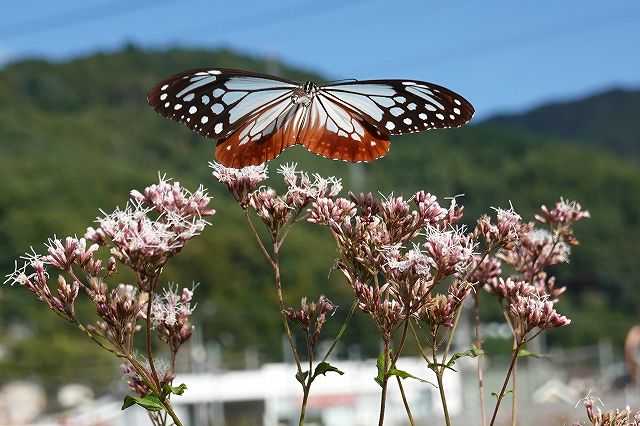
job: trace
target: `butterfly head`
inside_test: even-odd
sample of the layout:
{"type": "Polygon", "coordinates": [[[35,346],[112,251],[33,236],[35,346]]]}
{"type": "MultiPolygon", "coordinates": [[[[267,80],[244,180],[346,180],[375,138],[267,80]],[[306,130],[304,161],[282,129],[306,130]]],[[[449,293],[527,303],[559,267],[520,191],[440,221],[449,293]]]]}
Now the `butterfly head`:
{"type": "Polygon", "coordinates": [[[312,81],[308,81],[305,83],[296,90],[294,92],[291,97],[292,101],[296,104],[301,104],[305,106],[309,105],[319,89],[312,81]]]}

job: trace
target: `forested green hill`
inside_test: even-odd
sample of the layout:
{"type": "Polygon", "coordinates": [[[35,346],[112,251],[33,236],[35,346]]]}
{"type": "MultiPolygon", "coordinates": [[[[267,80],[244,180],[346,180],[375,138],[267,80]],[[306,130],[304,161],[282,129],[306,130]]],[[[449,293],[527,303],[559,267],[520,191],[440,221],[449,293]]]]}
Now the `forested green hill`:
{"type": "MultiPolygon", "coordinates": [[[[263,361],[280,358],[281,331],[270,271],[250,237],[230,196],[211,178],[207,163],[212,160],[213,142],[197,136],[180,125],[158,116],[146,103],[146,91],[161,79],[181,70],[208,65],[272,72],[275,65],[226,51],[215,52],[176,50],[150,52],[129,48],[118,53],[97,55],[62,63],[31,60],[7,65],[0,73],[0,273],[11,272],[14,259],[33,245],[41,251],[41,242],[52,235],[82,234],[100,212],[125,203],[129,190],[155,182],[160,171],[193,188],[202,183],[210,189],[217,214],[203,236],[184,250],[166,270],[165,279],[187,285],[197,281],[199,325],[207,340],[220,344],[227,360],[236,359],[245,347],[256,347],[263,361]]],[[[395,138],[388,156],[371,164],[353,165],[324,159],[299,148],[289,149],[278,162],[297,161],[304,170],[344,177],[346,190],[410,194],[421,187],[441,197],[462,194],[468,222],[494,206],[508,207],[510,201],[523,216],[530,217],[540,203],[552,204],[561,196],[578,200],[592,212],[592,219],[580,224],[576,232],[583,243],[575,249],[571,263],[557,271],[570,292],[558,308],[574,320],[571,327],[548,335],[567,343],[592,342],[604,334],[620,342],[628,325],[638,321],[640,220],[640,169],[632,162],[585,145],[566,144],[494,123],[395,138]]],[[[76,331],[64,328],[61,321],[21,288],[2,287],[0,295],[0,325],[6,352],[0,363],[0,376],[5,380],[26,375],[42,378],[49,384],[67,380],[98,380],[105,385],[113,375],[113,369],[93,367],[97,351],[76,331]]],[[[298,303],[300,296],[325,294],[341,306],[336,316],[344,315],[350,303],[350,292],[338,274],[329,274],[334,253],[330,236],[310,225],[302,224],[293,231],[283,254],[284,282],[290,304],[298,303]]],[[[375,354],[379,344],[372,337],[368,318],[357,318],[345,340],[362,343],[365,353],[375,354]]],[[[277,64],[283,76],[295,79],[322,78],[277,64]]],[[[615,132],[628,138],[637,122],[617,121],[615,132]]],[[[583,114],[586,123],[597,119],[583,114]]]]}
{"type": "Polygon", "coordinates": [[[556,137],[601,148],[626,157],[633,158],[636,162],[640,160],[640,120],[638,120],[638,111],[640,111],[640,90],[632,90],[614,89],[581,99],[544,105],[522,114],[495,116],[486,122],[501,127],[511,127],[544,137],[556,137]]]}

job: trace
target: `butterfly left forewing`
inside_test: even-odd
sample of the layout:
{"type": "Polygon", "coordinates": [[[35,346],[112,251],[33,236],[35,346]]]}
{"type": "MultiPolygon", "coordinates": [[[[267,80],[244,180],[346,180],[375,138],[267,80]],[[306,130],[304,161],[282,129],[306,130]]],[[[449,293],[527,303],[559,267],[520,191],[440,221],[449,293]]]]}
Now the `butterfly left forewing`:
{"type": "Polygon", "coordinates": [[[148,94],[148,101],[157,112],[166,117],[181,122],[194,131],[206,137],[220,139],[227,137],[244,125],[246,121],[271,105],[291,96],[291,91],[298,86],[296,83],[269,75],[238,70],[202,68],[179,73],[156,85],[148,94]]]}

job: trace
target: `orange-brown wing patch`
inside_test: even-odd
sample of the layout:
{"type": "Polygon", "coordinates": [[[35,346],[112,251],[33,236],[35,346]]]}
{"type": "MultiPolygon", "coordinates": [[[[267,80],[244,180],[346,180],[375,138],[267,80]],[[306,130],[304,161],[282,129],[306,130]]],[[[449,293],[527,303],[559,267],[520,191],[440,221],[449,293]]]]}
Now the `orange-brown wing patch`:
{"type": "Polygon", "coordinates": [[[286,148],[296,144],[298,131],[305,112],[302,106],[293,104],[288,100],[271,106],[247,121],[229,137],[218,141],[215,152],[216,159],[226,167],[240,168],[252,165],[258,165],[275,158],[286,148]]]}
{"type": "Polygon", "coordinates": [[[390,148],[389,135],[381,132],[366,122],[361,115],[345,107],[332,102],[322,97],[316,97],[308,108],[307,117],[303,124],[297,140],[310,151],[328,158],[354,162],[368,162],[384,156],[390,148]]]}

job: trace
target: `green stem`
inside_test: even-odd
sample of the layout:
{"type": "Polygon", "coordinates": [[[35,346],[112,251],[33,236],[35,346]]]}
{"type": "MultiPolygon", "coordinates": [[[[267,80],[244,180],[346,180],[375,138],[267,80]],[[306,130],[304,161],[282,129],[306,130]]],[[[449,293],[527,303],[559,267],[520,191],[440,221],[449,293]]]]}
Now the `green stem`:
{"type": "Polygon", "coordinates": [[[450,426],[450,421],[444,388],[443,380],[444,370],[444,365],[446,361],[446,351],[442,358],[442,362],[443,366],[441,367],[438,366],[437,354],[438,350],[437,343],[437,329],[432,332],[432,344],[433,370],[436,375],[437,380],[438,384],[439,393],[441,400],[445,422],[446,426],[450,426]]]}
{"type": "Polygon", "coordinates": [[[508,384],[510,377],[517,360],[520,349],[522,345],[522,341],[516,345],[512,359],[511,363],[506,376],[501,390],[498,396],[495,408],[491,419],[490,426],[493,426],[495,422],[498,410],[499,410],[500,404],[505,395],[506,388],[508,384]]]}
{"type": "Polygon", "coordinates": [[[358,303],[358,299],[355,299],[352,305],[347,317],[345,321],[342,325],[337,335],[333,341],[332,344],[326,353],[321,362],[326,362],[326,361],[336,346],[338,342],[341,338],[347,327],[354,313],[358,303]]]}
{"type": "MultiPolygon", "coordinates": [[[[444,351],[443,358],[443,363],[446,361],[448,354],[453,342],[454,335],[458,325],[462,310],[462,304],[458,309],[453,325],[449,333],[449,337],[444,351]]],[[[442,369],[443,371],[445,367],[443,365],[442,369]]]]}
{"type": "MultiPolygon", "coordinates": [[[[295,345],[291,331],[289,327],[287,317],[284,311],[284,306],[282,289],[280,268],[279,259],[279,246],[276,239],[273,245],[273,263],[278,300],[282,322],[284,327],[297,368],[297,373],[302,374],[301,362],[297,351],[295,345]]],[[[311,370],[308,374],[312,374],[311,370]]]]}
{"type": "MultiPolygon", "coordinates": [[[[519,361],[518,360],[518,356],[516,355],[512,375],[512,426],[516,426],[517,418],[517,392],[518,388],[517,385],[518,365],[519,361]]],[[[514,348],[517,355],[519,352],[518,347],[514,348]]],[[[514,340],[514,346],[517,344],[514,340]]]]}
{"type": "MultiPolygon", "coordinates": [[[[481,422],[482,426],[486,426],[486,417],[484,393],[483,366],[483,357],[480,353],[477,358],[477,371],[479,390],[480,401],[481,417],[481,422]]],[[[482,350],[482,341],[480,333],[480,322],[479,299],[478,291],[474,292],[474,313],[475,327],[476,341],[475,343],[478,350],[482,350]]]]}
{"type": "MultiPolygon", "coordinates": [[[[444,392],[443,379],[443,375],[440,369],[436,373],[439,391],[443,408],[446,426],[451,426],[448,410],[445,393],[444,392]]],[[[435,357],[434,355],[434,363],[435,361],[435,357]]]]}
{"type": "Polygon", "coordinates": [[[411,426],[415,426],[415,422],[412,415],[404,390],[400,377],[396,376],[396,378],[401,394],[404,406],[408,416],[411,426]]]}
{"type": "MultiPolygon", "coordinates": [[[[306,411],[306,406],[308,401],[308,397],[310,392],[310,386],[304,386],[303,384],[303,399],[300,413],[299,422],[299,426],[303,426],[304,424],[305,415],[306,411]]],[[[310,374],[311,376],[311,371],[310,374]]]]}
{"type": "Polygon", "coordinates": [[[153,356],[152,348],[151,325],[151,310],[155,288],[159,277],[158,274],[150,278],[149,289],[147,305],[146,316],[146,328],[145,332],[146,336],[146,344],[147,356],[152,375],[152,379],[154,380],[156,384],[158,389],[160,388],[160,379],[157,373],[153,356]]]}
{"type": "Polygon", "coordinates": [[[389,363],[390,359],[389,355],[390,344],[389,339],[385,338],[384,343],[384,347],[383,380],[381,385],[382,387],[380,407],[379,422],[379,426],[383,426],[384,420],[386,401],[387,390],[388,378],[387,371],[389,367],[389,363]]]}

